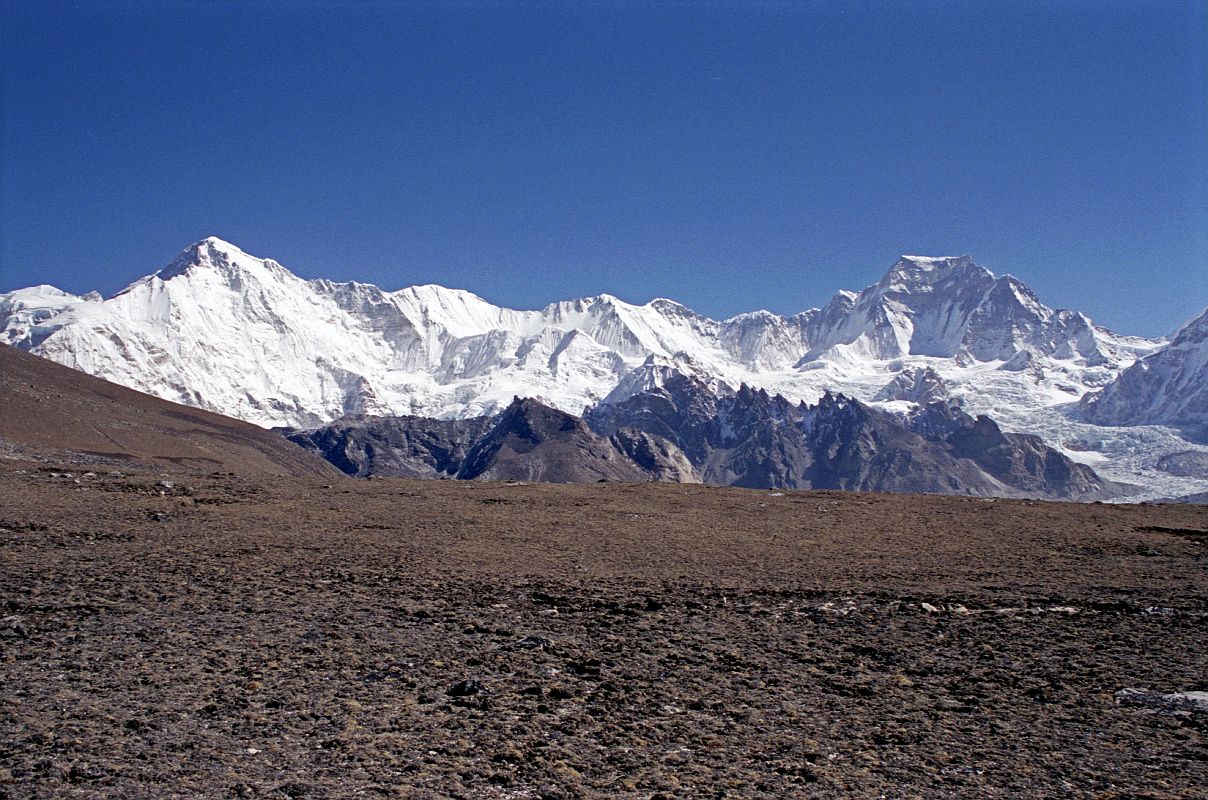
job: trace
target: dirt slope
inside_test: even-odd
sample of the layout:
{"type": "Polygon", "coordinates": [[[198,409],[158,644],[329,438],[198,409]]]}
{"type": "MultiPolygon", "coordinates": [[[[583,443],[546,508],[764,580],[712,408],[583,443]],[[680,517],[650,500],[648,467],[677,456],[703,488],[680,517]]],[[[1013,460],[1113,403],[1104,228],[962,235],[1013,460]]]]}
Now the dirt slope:
{"type": "Polygon", "coordinates": [[[76,371],[5,345],[0,345],[0,452],[50,455],[68,451],[92,457],[97,463],[154,462],[162,466],[195,471],[232,471],[246,474],[337,475],[335,468],[270,431],[233,419],[158,399],[76,371]]]}

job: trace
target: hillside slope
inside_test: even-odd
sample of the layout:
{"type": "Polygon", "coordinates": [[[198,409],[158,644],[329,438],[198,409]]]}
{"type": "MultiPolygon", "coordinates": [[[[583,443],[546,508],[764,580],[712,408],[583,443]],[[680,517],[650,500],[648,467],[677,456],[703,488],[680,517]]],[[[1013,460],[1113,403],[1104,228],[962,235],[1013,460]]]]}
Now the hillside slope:
{"type": "Polygon", "coordinates": [[[0,444],[9,455],[50,456],[64,453],[79,454],[103,462],[148,462],[180,469],[299,476],[333,476],[339,474],[331,465],[267,430],[241,421],[170,402],[105,381],[0,344],[0,444]]]}

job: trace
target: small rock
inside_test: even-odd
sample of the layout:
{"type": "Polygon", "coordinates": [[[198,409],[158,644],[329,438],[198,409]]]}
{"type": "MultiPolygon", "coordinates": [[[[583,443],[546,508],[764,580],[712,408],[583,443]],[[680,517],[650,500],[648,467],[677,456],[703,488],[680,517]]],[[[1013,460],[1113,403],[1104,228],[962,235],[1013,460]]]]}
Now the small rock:
{"type": "Polygon", "coordinates": [[[534,650],[534,649],[549,650],[553,648],[554,642],[548,638],[536,635],[528,635],[514,643],[516,648],[534,650]]]}
{"type": "Polygon", "coordinates": [[[572,673],[581,677],[592,677],[599,676],[601,668],[601,662],[596,659],[584,659],[586,660],[568,662],[567,669],[572,673]]]}
{"type": "Polygon", "coordinates": [[[452,697],[465,697],[478,695],[485,692],[486,688],[477,680],[472,678],[457,682],[446,690],[446,694],[452,697]]]}

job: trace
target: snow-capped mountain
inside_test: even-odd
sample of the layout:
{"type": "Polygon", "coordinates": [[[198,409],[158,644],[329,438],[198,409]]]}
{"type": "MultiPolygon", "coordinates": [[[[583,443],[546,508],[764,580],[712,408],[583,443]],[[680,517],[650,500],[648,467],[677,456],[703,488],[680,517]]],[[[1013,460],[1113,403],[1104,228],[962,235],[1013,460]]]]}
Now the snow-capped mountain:
{"type": "MultiPolygon", "coordinates": [[[[1165,342],[1118,335],[1096,326],[1079,312],[1048,309],[1020,280],[996,276],[967,257],[946,258],[902,257],[879,282],[859,292],[839,291],[825,307],[786,317],[759,311],[716,322],[666,298],[637,305],[606,295],[556,303],[538,311],[500,308],[469,292],[427,284],[389,292],[367,284],[301,279],[274,261],[250,256],[231,244],[211,237],[189,247],[163,270],[136,281],[113,297],[75,296],[44,285],[0,295],[0,340],[82,370],[159,396],[270,426],[308,427],[352,414],[411,415],[449,419],[496,414],[521,395],[575,414],[602,401],[617,402],[683,373],[717,384],[754,386],[813,404],[829,389],[903,413],[920,400],[909,392],[916,371],[930,369],[942,379],[942,389],[974,414],[988,413],[1010,430],[1038,433],[1055,446],[1077,439],[1066,452],[1115,480],[1138,482],[1170,434],[1161,430],[1139,432],[1146,444],[1116,447],[1122,433],[1104,438],[1072,411],[1085,393],[1106,386],[1135,361],[1161,349],[1165,342]]],[[[1160,478],[1147,483],[1182,493],[1199,489],[1160,478]]]]}
{"type": "Polygon", "coordinates": [[[1154,424],[1171,425],[1181,428],[1198,441],[1208,442],[1208,308],[1178,331],[1169,345],[1162,350],[1140,359],[1099,392],[1083,397],[1082,411],[1089,420],[1106,425],[1131,425],[1154,424]]]}

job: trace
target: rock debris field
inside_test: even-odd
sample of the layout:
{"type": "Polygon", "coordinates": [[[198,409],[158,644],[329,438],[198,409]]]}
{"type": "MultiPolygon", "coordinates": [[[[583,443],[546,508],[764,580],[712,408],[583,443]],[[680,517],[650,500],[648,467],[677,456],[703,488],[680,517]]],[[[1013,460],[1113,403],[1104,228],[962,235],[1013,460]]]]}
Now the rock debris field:
{"type": "Polygon", "coordinates": [[[663,484],[552,485],[138,472],[10,458],[0,464],[0,798],[95,797],[436,798],[1004,797],[1203,798],[1207,781],[1208,662],[1208,507],[1112,506],[822,492],[768,492],[663,484]]]}

